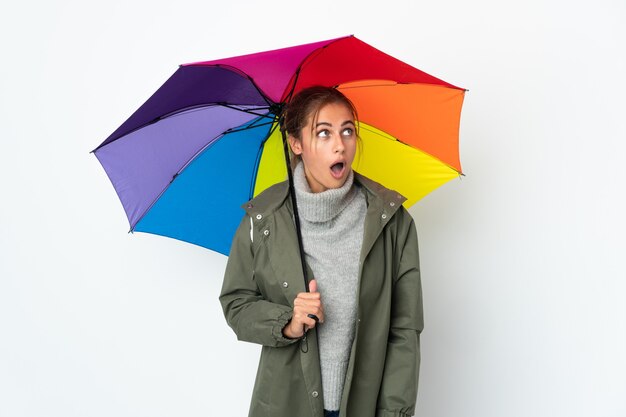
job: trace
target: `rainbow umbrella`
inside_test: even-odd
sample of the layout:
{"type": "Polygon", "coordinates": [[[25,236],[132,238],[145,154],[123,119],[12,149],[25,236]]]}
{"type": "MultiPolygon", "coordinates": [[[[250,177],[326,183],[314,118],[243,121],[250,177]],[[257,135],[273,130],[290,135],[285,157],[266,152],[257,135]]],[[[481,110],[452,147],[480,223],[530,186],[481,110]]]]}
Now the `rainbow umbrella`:
{"type": "Polygon", "coordinates": [[[244,213],[240,205],[270,186],[287,178],[283,139],[278,124],[284,106],[298,90],[314,85],[332,86],[342,91],[356,106],[359,116],[359,130],[363,145],[355,157],[353,168],[368,177],[405,195],[407,208],[437,187],[462,174],[458,149],[459,121],[465,90],[438,79],[378,50],[353,36],[230,58],[182,65],[138,110],[93,151],[108,175],[122,203],[130,224],[130,230],[164,235],[228,254],[234,233],[244,213]]]}

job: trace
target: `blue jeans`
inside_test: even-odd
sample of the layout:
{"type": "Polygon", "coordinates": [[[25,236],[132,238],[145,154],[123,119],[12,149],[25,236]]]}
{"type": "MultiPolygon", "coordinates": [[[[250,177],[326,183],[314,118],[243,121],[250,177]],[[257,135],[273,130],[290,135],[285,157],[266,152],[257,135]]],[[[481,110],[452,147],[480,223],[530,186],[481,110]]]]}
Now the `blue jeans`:
{"type": "Polygon", "coordinates": [[[324,410],[324,417],[339,417],[339,410],[334,411],[324,410]]]}

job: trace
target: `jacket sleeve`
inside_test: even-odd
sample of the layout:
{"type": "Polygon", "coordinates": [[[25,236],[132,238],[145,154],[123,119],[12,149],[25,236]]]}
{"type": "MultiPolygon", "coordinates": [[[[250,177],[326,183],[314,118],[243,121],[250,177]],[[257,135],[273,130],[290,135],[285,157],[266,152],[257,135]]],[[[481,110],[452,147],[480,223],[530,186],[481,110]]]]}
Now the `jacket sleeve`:
{"type": "Polygon", "coordinates": [[[396,264],[397,273],[393,284],[391,315],[383,379],[379,393],[376,417],[405,417],[414,415],[417,394],[420,360],[420,335],[423,328],[423,310],[417,234],[413,220],[407,211],[398,212],[402,218],[401,224],[407,225],[399,227],[398,239],[394,257],[396,264]]]}
{"type": "Polygon", "coordinates": [[[291,318],[293,311],[290,306],[274,303],[265,299],[259,290],[254,274],[253,250],[250,235],[250,225],[248,215],[244,217],[235,234],[225,272],[221,293],[219,297],[227,323],[234,331],[239,340],[275,347],[285,346],[300,340],[285,338],[281,331],[291,318]]]}

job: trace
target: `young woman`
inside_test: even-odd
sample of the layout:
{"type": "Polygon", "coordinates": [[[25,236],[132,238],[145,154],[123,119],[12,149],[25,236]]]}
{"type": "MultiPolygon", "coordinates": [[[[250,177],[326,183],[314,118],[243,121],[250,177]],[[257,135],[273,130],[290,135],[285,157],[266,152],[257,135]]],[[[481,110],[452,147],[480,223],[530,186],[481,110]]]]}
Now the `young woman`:
{"type": "Polygon", "coordinates": [[[284,182],[273,186],[243,206],[247,213],[236,232],[226,270],[220,299],[226,319],[240,340],[263,345],[249,413],[251,417],[403,417],[414,415],[420,361],[419,338],[423,325],[422,300],[416,231],[412,218],[402,206],[405,198],[354,172],[351,167],[358,144],[356,112],[351,102],[335,88],[313,87],[300,91],[289,104],[285,117],[285,127],[294,159],[294,181],[311,292],[305,292],[288,184],[284,182]]]}

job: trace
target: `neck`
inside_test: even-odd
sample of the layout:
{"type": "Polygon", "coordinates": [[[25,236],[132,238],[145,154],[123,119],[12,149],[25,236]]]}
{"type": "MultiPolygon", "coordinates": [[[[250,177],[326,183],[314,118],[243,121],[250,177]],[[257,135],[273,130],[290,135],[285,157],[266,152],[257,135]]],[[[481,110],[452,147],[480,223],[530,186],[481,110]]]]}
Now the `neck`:
{"type": "Polygon", "coordinates": [[[299,214],[304,219],[311,222],[324,222],[332,219],[340,213],[350,202],[354,198],[356,190],[353,187],[353,181],[354,175],[351,170],[343,186],[335,189],[330,189],[317,193],[312,192],[304,173],[303,163],[301,161],[296,167],[294,171],[294,186],[298,203],[299,214]]]}

